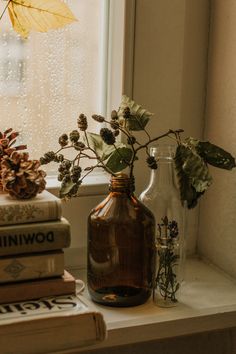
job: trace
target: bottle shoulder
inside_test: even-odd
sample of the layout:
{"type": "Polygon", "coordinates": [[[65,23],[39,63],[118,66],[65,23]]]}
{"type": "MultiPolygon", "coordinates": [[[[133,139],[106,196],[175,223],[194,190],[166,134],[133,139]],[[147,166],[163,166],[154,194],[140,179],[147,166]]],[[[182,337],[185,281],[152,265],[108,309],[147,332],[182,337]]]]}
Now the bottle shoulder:
{"type": "Polygon", "coordinates": [[[110,193],[105,199],[92,210],[89,216],[89,219],[94,219],[99,218],[104,220],[113,219],[120,219],[123,221],[131,219],[139,219],[148,218],[152,219],[154,217],[151,211],[133,194],[129,195],[122,195],[118,193],[110,193]]]}

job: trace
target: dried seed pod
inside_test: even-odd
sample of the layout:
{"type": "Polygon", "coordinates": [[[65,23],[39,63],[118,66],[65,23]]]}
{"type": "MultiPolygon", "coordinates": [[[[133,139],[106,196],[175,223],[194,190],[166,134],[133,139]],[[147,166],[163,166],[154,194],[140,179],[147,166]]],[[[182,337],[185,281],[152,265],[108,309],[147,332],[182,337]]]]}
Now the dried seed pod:
{"type": "Polygon", "coordinates": [[[105,118],[103,116],[94,114],[93,116],[92,114],[92,118],[96,121],[101,123],[105,121],[105,118]]]}
{"type": "Polygon", "coordinates": [[[127,139],[127,144],[132,145],[134,145],[136,141],[136,138],[133,136],[129,136],[127,139]]]}
{"type": "Polygon", "coordinates": [[[111,119],[113,120],[117,120],[118,118],[118,114],[116,110],[113,110],[111,113],[111,119]]]}
{"type": "Polygon", "coordinates": [[[123,116],[125,119],[129,119],[131,115],[131,112],[129,107],[128,106],[124,108],[123,112],[123,116]]]}
{"type": "Polygon", "coordinates": [[[113,134],[116,138],[119,134],[120,132],[117,128],[116,130],[114,130],[113,134]]]}
{"type": "Polygon", "coordinates": [[[119,123],[118,122],[114,120],[110,120],[109,125],[110,123],[111,128],[115,130],[119,128],[119,123]]]}
{"type": "Polygon", "coordinates": [[[149,168],[153,169],[157,169],[158,167],[157,162],[154,156],[148,156],[146,160],[147,163],[149,168]]]}
{"type": "Polygon", "coordinates": [[[100,135],[105,143],[108,145],[113,145],[115,142],[116,141],[112,131],[110,129],[106,128],[102,128],[100,131],[100,135]]]}
{"type": "Polygon", "coordinates": [[[61,147],[63,147],[67,145],[68,143],[68,136],[67,134],[63,134],[59,137],[58,141],[61,147]]]}
{"type": "Polygon", "coordinates": [[[78,128],[82,131],[86,131],[88,126],[87,119],[87,118],[84,114],[80,114],[78,120],[77,118],[77,122],[78,128]]]}
{"type": "Polygon", "coordinates": [[[79,131],[75,130],[73,130],[69,135],[70,141],[73,143],[77,143],[80,137],[80,135],[79,131]]]}

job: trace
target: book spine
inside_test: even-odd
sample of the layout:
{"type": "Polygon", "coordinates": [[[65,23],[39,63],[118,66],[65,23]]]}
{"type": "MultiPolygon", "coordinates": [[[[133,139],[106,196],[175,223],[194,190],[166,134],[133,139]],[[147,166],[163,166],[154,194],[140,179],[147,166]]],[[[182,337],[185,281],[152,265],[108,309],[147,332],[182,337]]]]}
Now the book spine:
{"type": "MultiPolygon", "coordinates": [[[[64,276],[60,277],[55,277],[44,279],[36,279],[29,281],[13,282],[5,284],[1,284],[0,289],[0,304],[16,302],[21,301],[27,301],[46,297],[51,296],[59,296],[69,294],[76,294],[76,285],[74,277],[66,271],[64,271],[64,276]]],[[[1,316],[1,310],[0,308],[0,318],[1,316]]],[[[12,311],[9,312],[12,313],[12,311]]],[[[1,324],[1,318],[0,319],[1,324]]]]}
{"type": "Polygon", "coordinates": [[[0,226],[16,224],[20,224],[34,222],[46,221],[55,220],[59,220],[62,215],[62,209],[60,200],[54,200],[35,202],[33,200],[24,203],[20,203],[5,205],[0,205],[0,226]]]}
{"type": "Polygon", "coordinates": [[[0,228],[0,256],[8,256],[16,254],[39,252],[62,249],[70,246],[71,237],[70,228],[70,224],[63,217],[61,221],[48,222],[34,223],[1,227],[0,228]]]}
{"type": "Polygon", "coordinates": [[[0,259],[0,284],[11,282],[16,282],[26,280],[30,280],[35,279],[52,277],[56,276],[60,276],[64,274],[64,254],[61,250],[60,252],[54,252],[39,254],[34,254],[26,256],[22,256],[10,258],[8,257],[4,257],[0,259]]]}

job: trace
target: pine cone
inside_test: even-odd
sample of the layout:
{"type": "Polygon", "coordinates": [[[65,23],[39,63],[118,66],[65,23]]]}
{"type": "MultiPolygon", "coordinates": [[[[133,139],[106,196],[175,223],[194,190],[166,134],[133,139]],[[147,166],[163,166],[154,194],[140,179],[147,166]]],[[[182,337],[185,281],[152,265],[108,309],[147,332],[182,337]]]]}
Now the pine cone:
{"type": "Polygon", "coordinates": [[[2,133],[1,131],[0,134],[0,191],[2,191],[3,190],[1,176],[1,162],[4,156],[10,156],[13,151],[19,150],[23,150],[27,148],[27,146],[26,145],[12,146],[15,144],[17,136],[19,135],[19,133],[12,130],[14,129],[10,128],[8,129],[2,133]]]}
{"type": "Polygon", "coordinates": [[[29,199],[34,197],[45,189],[46,183],[45,179],[46,174],[43,170],[39,170],[40,162],[37,160],[29,160],[29,156],[27,152],[21,153],[16,152],[18,151],[13,151],[11,156],[6,156],[2,158],[1,165],[2,170],[1,173],[2,180],[3,190],[8,193],[12,196],[18,199],[29,199]]]}

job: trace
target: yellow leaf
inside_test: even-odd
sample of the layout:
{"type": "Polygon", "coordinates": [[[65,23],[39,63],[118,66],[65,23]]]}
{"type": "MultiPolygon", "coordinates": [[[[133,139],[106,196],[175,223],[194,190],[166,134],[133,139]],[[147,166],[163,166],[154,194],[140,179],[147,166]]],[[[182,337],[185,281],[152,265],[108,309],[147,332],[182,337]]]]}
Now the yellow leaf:
{"type": "Polygon", "coordinates": [[[76,21],[76,19],[71,11],[66,4],[59,0],[11,0],[8,6],[9,15],[14,29],[16,31],[23,37],[26,38],[31,30],[42,32],[46,32],[51,29],[55,29],[59,28],[76,21]]]}

